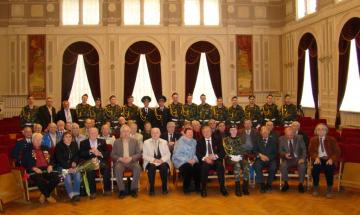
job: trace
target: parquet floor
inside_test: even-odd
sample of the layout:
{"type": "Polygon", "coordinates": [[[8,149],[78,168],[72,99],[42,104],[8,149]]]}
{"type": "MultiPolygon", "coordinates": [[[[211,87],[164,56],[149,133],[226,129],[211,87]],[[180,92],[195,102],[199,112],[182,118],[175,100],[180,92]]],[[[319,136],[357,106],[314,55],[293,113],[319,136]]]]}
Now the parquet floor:
{"type": "MultiPolygon", "coordinates": [[[[273,193],[260,194],[258,189],[250,188],[250,196],[236,197],[234,194],[234,188],[232,179],[227,179],[227,186],[230,193],[228,197],[222,197],[218,191],[217,180],[212,180],[209,186],[207,198],[202,198],[198,195],[194,193],[185,196],[181,191],[181,181],[176,189],[171,183],[169,187],[170,191],[168,195],[164,196],[160,193],[160,188],[158,185],[156,194],[153,198],[147,195],[146,186],[146,175],[143,173],[141,181],[141,190],[137,199],[130,197],[120,200],[114,192],[112,196],[103,197],[99,193],[96,200],[91,200],[84,196],[80,202],[74,205],[67,201],[65,197],[60,197],[57,204],[48,204],[40,205],[37,200],[39,192],[33,192],[31,202],[25,202],[22,201],[10,203],[5,205],[5,214],[12,215],[20,215],[24,214],[29,215],[52,214],[77,215],[84,214],[89,215],[112,214],[245,214],[260,215],[264,214],[299,215],[309,214],[324,215],[338,215],[342,214],[353,215],[360,215],[360,190],[349,190],[339,193],[336,192],[333,199],[327,199],[322,195],[318,197],[313,197],[310,193],[300,194],[297,191],[296,181],[287,193],[281,193],[275,183],[273,193]]],[[[160,181],[157,175],[157,183],[160,181]]]]}

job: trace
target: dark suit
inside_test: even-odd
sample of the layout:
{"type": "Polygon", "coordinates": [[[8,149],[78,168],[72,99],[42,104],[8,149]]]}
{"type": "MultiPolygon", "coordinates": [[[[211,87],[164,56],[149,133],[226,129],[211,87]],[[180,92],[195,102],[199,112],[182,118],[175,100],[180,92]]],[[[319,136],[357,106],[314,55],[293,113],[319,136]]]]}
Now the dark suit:
{"type": "Polygon", "coordinates": [[[70,142],[72,143],[68,146],[64,143],[62,142],[60,142],[56,145],[54,155],[54,159],[53,161],[56,167],[63,169],[70,169],[73,162],[77,164],[79,163],[79,158],[80,160],[79,154],[79,150],[76,142],[70,142]]]}
{"type": "Polygon", "coordinates": [[[158,127],[162,133],[166,132],[167,123],[170,121],[171,121],[171,117],[169,108],[165,107],[164,107],[162,111],[160,107],[159,107],[154,110],[154,111],[156,119],[156,127],[158,127]]]}
{"type": "Polygon", "coordinates": [[[291,167],[295,166],[298,168],[299,176],[299,180],[301,184],[302,182],[303,184],[306,171],[306,146],[302,136],[300,135],[295,135],[293,139],[291,141],[294,155],[293,155],[291,159],[287,159],[285,155],[291,152],[290,147],[290,140],[285,136],[280,137],[279,140],[279,153],[282,160],[280,167],[281,174],[283,178],[284,181],[288,181],[288,168],[291,167]],[[304,161],[304,163],[300,164],[297,162],[301,159],[305,160],[304,161]]]}
{"type": "Polygon", "coordinates": [[[139,160],[141,157],[141,152],[140,147],[137,140],[133,138],[129,138],[128,143],[128,156],[132,158],[132,160],[128,163],[123,163],[118,160],[120,158],[124,158],[124,144],[122,139],[117,139],[114,143],[111,154],[111,157],[113,161],[114,165],[114,171],[116,176],[117,182],[117,184],[119,191],[124,191],[123,174],[126,169],[130,169],[132,172],[132,177],[133,179],[131,183],[131,190],[135,192],[138,188],[138,183],[140,176],[141,168],[139,164],[139,160]]]}
{"type": "Polygon", "coordinates": [[[264,167],[269,167],[269,176],[267,182],[267,183],[270,188],[275,175],[277,167],[277,146],[275,140],[271,137],[269,136],[267,140],[268,141],[265,141],[261,138],[259,138],[255,145],[253,150],[257,156],[256,160],[255,161],[254,166],[256,174],[256,183],[263,184],[264,182],[263,173],[262,171],[264,167]],[[261,154],[267,156],[270,160],[265,162],[260,159],[259,154],[261,154]]]}
{"type": "Polygon", "coordinates": [[[28,141],[24,138],[17,140],[17,141],[14,148],[12,150],[11,154],[11,158],[15,160],[16,167],[17,166],[21,166],[22,160],[23,151],[30,147],[32,147],[31,138],[28,141]]]}
{"type": "Polygon", "coordinates": [[[48,107],[45,105],[41,106],[40,106],[38,110],[38,114],[37,118],[40,124],[42,125],[44,131],[47,128],[49,123],[51,122],[55,122],[56,120],[56,111],[54,107],[51,108],[52,116],[52,118],[49,112],[48,107]]]}
{"type": "MultiPolygon", "coordinates": [[[[110,169],[109,165],[108,160],[110,153],[107,147],[106,141],[98,138],[97,141],[97,149],[101,152],[102,156],[103,157],[96,157],[99,159],[100,163],[100,171],[103,177],[104,184],[104,188],[105,192],[110,191],[111,186],[110,188],[111,183],[110,180],[110,169]]],[[[80,142],[80,159],[84,161],[88,160],[97,156],[89,152],[91,148],[90,142],[89,139],[87,139],[80,142]]],[[[95,184],[96,172],[94,171],[87,172],[88,183],[89,181],[90,193],[92,194],[96,193],[96,182],[95,184]]]]}
{"type": "Polygon", "coordinates": [[[225,152],[223,146],[222,141],[214,136],[212,136],[211,144],[212,148],[214,154],[218,156],[218,159],[214,161],[212,165],[205,162],[203,159],[207,154],[207,145],[206,141],[204,137],[200,139],[197,143],[196,150],[196,156],[197,156],[200,163],[201,171],[201,176],[202,190],[206,190],[206,186],[208,178],[209,170],[212,169],[216,170],[221,190],[225,189],[224,179],[224,175],[225,171],[224,169],[223,160],[225,156],[225,152]]]}
{"type": "MultiPolygon", "coordinates": [[[[173,133],[172,138],[170,141],[169,137],[169,133],[167,131],[163,133],[162,133],[160,137],[160,138],[165,140],[169,142],[172,141],[175,142],[180,139],[182,135],[180,134],[182,133],[175,132],[173,133]]],[[[172,151],[173,151],[174,147],[174,145],[170,146],[169,145],[169,150],[172,151]]]]}
{"type": "MultiPolygon", "coordinates": [[[[62,108],[61,110],[57,112],[56,119],[56,121],[62,120],[63,121],[66,123],[67,123],[66,119],[65,110],[62,108]]],[[[76,111],[75,109],[70,109],[71,119],[72,117],[72,123],[77,123],[78,121],[76,111]]]]}
{"type": "Polygon", "coordinates": [[[139,129],[144,130],[144,126],[145,122],[150,122],[152,126],[152,127],[156,127],[156,119],[154,110],[152,108],[148,108],[148,112],[146,114],[145,108],[140,108],[142,109],[139,109],[136,122],[138,122],[139,129]]]}

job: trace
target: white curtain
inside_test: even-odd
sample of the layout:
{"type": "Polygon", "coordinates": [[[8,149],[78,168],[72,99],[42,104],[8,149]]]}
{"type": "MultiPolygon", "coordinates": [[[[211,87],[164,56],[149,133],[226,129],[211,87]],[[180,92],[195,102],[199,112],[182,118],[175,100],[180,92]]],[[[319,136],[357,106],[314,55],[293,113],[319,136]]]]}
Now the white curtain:
{"type": "Polygon", "coordinates": [[[200,25],[200,0],[184,0],[184,24],[187,25],[200,25]]]}
{"type": "Polygon", "coordinates": [[[160,23],[160,0],[144,0],[144,24],[147,25],[159,25],[160,23]]]}
{"type": "Polygon", "coordinates": [[[200,98],[201,94],[205,94],[207,103],[211,105],[216,105],[216,101],[217,99],[212,85],[208,67],[207,63],[206,54],[201,52],[199,68],[196,82],[193,94],[193,101],[196,105],[201,103],[200,98]]]}
{"type": "Polygon", "coordinates": [[[139,65],[134,88],[132,95],[134,98],[134,104],[135,104],[140,107],[143,107],[143,103],[141,101],[142,97],[145,96],[149,96],[151,97],[151,101],[149,105],[150,107],[154,107],[158,106],[154,92],[152,86],[148,69],[146,61],[146,58],[144,54],[141,54],[140,57],[139,65]]]}
{"type": "Polygon", "coordinates": [[[100,14],[99,0],[83,0],[83,9],[82,7],[83,15],[83,24],[86,25],[95,25],[99,24],[100,18],[99,12],[100,14]]]}
{"type": "Polygon", "coordinates": [[[63,0],[62,3],[62,24],[65,25],[78,25],[79,23],[79,0],[63,0]]]}
{"type": "Polygon", "coordinates": [[[314,108],[315,106],[313,97],[311,81],[310,68],[310,61],[309,52],[308,48],[305,52],[305,61],[304,76],[303,91],[302,95],[301,104],[303,107],[309,107],[314,108]]]}
{"type": "Polygon", "coordinates": [[[81,103],[81,98],[83,94],[88,94],[88,103],[91,105],[95,105],[94,99],[91,90],[88,80],[84,63],[84,60],[83,55],[78,55],[74,79],[70,94],[69,100],[71,108],[75,108],[77,104],[81,103]]]}
{"type": "Polygon", "coordinates": [[[343,111],[360,112],[360,100],[358,99],[359,95],[360,78],[359,73],[357,55],[356,46],[356,42],[354,38],[351,42],[350,51],[349,63],[348,74],[346,89],[342,104],[341,105],[340,110],[343,111]]]}
{"type": "Polygon", "coordinates": [[[203,10],[204,18],[204,25],[219,25],[219,10],[220,12],[219,4],[219,0],[204,0],[204,6],[203,10]]]}
{"type": "Polygon", "coordinates": [[[140,0],[124,0],[124,24],[127,25],[140,25],[140,21],[141,17],[140,15],[141,9],[140,0]]]}

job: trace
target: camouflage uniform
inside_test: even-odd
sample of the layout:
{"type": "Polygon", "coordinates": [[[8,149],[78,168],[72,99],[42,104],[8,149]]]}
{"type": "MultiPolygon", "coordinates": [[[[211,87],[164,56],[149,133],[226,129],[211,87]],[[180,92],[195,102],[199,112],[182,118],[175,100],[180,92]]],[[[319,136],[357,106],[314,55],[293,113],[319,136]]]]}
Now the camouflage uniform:
{"type": "Polygon", "coordinates": [[[21,128],[24,128],[26,126],[30,126],[32,127],[37,121],[37,116],[38,108],[37,106],[33,106],[32,110],[29,105],[26,105],[26,106],[22,108],[20,115],[20,124],[21,128]]]}
{"type": "Polygon", "coordinates": [[[137,106],[133,104],[133,105],[130,106],[126,105],[123,107],[122,117],[123,115],[127,121],[130,120],[136,121],[137,115],[139,109],[138,106],[137,106]]]}
{"type": "Polygon", "coordinates": [[[252,108],[250,105],[246,105],[245,110],[245,119],[250,120],[252,121],[253,127],[255,127],[262,124],[262,119],[260,107],[258,105],[254,105],[252,108]]]}
{"type": "Polygon", "coordinates": [[[243,124],[245,115],[244,112],[243,108],[239,105],[238,105],[235,107],[231,106],[228,110],[227,124],[229,125],[236,124],[238,126],[243,124]]]}
{"type": "Polygon", "coordinates": [[[91,110],[91,106],[88,104],[83,104],[81,103],[76,106],[76,113],[77,115],[80,128],[84,127],[85,120],[91,117],[90,114],[91,110]]]}
{"type": "Polygon", "coordinates": [[[223,143],[224,149],[226,153],[228,156],[233,155],[241,155],[243,159],[237,162],[236,162],[229,160],[233,166],[235,181],[240,181],[241,169],[243,172],[243,179],[244,181],[248,181],[249,177],[249,163],[247,159],[247,151],[245,147],[245,142],[241,140],[241,137],[236,136],[238,137],[232,138],[234,137],[227,137],[223,139],[223,143]]]}
{"type": "Polygon", "coordinates": [[[228,108],[224,106],[220,107],[216,106],[213,106],[212,109],[213,118],[217,123],[222,122],[226,122],[228,115],[228,108]]]}
{"type": "Polygon", "coordinates": [[[187,104],[187,103],[183,105],[183,114],[186,121],[190,121],[190,122],[194,120],[197,120],[198,118],[198,106],[196,104],[192,103],[193,104],[187,104]]]}
{"type": "Polygon", "coordinates": [[[184,120],[183,109],[183,104],[179,102],[177,103],[171,103],[168,107],[170,111],[170,115],[171,121],[175,122],[177,128],[181,128],[184,120]]]}
{"type": "Polygon", "coordinates": [[[211,108],[212,109],[210,105],[206,103],[204,104],[202,104],[198,105],[198,111],[199,121],[201,124],[202,125],[206,125],[213,116],[212,117],[212,112],[211,108]]]}
{"type": "Polygon", "coordinates": [[[290,105],[283,104],[280,111],[282,122],[283,125],[288,125],[292,123],[292,122],[297,120],[297,106],[294,104],[288,104],[290,105]]]}
{"type": "Polygon", "coordinates": [[[113,128],[118,125],[119,121],[118,120],[119,118],[122,114],[122,110],[121,106],[117,105],[113,105],[109,104],[105,107],[104,113],[105,111],[105,119],[110,122],[111,126],[111,128],[113,128]]]}
{"type": "Polygon", "coordinates": [[[101,130],[101,126],[105,123],[105,113],[104,108],[100,107],[93,106],[91,109],[90,116],[91,118],[95,120],[95,125],[99,130],[99,131],[101,130]]]}
{"type": "Polygon", "coordinates": [[[278,108],[276,104],[272,104],[270,105],[266,103],[265,103],[261,110],[264,122],[266,122],[270,121],[274,123],[274,125],[278,125],[280,121],[280,118],[278,108]]]}

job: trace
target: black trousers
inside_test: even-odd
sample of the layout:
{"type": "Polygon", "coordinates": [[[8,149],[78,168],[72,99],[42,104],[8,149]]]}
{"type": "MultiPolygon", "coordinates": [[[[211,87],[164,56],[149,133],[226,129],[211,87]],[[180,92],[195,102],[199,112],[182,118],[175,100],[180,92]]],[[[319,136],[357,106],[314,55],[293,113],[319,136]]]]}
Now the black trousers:
{"type": "MultiPolygon", "coordinates": [[[[100,164],[100,172],[103,178],[104,187],[104,191],[106,192],[111,190],[111,175],[109,166],[106,163],[102,162],[100,164]]],[[[95,171],[88,171],[86,172],[90,190],[90,194],[92,194],[96,193],[96,183],[95,178],[96,180],[96,174],[97,170],[93,170],[95,171]]]]}
{"type": "Polygon", "coordinates": [[[324,171],[328,187],[332,187],[333,185],[333,176],[335,167],[334,163],[333,165],[328,165],[326,164],[327,160],[321,159],[320,160],[320,164],[315,164],[313,163],[312,173],[313,181],[313,185],[316,187],[320,186],[319,185],[319,177],[320,173],[322,170],[324,171]]]}
{"type": "Polygon", "coordinates": [[[38,187],[40,191],[45,197],[49,197],[51,193],[56,187],[58,184],[60,180],[58,174],[59,173],[53,172],[49,173],[43,173],[39,174],[35,173],[36,174],[32,175],[30,179],[33,180],[38,187]]]}
{"type": "Polygon", "coordinates": [[[200,170],[200,166],[197,162],[193,165],[192,165],[188,163],[185,163],[179,167],[180,174],[182,175],[183,179],[183,189],[184,191],[188,191],[190,187],[192,179],[194,180],[195,185],[195,189],[198,190],[200,189],[200,173],[199,175],[200,170]]]}
{"type": "Polygon", "coordinates": [[[154,191],[155,177],[156,172],[157,168],[159,170],[162,183],[162,188],[163,190],[167,190],[167,177],[169,169],[169,165],[165,162],[158,166],[154,165],[156,164],[148,163],[146,167],[149,182],[150,186],[150,191],[154,191]]]}
{"type": "Polygon", "coordinates": [[[224,189],[225,187],[224,174],[225,172],[222,159],[217,159],[219,160],[215,160],[213,164],[209,164],[203,161],[201,164],[201,184],[203,191],[204,189],[205,191],[208,178],[209,170],[215,170],[217,173],[220,189],[224,189]]]}
{"type": "Polygon", "coordinates": [[[272,160],[265,162],[260,159],[256,159],[255,163],[254,164],[255,174],[256,172],[255,181],[259,184],[264,183],[264,178],[262,170],[266,167],[269,167],[269,175],[267,179],[267,184],[271,186],[276,173],[277,168],[277,164],[276,160],[272,160]]]}

